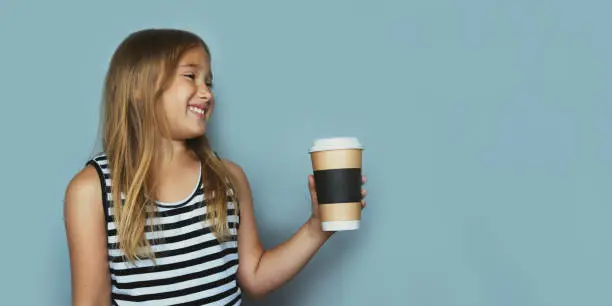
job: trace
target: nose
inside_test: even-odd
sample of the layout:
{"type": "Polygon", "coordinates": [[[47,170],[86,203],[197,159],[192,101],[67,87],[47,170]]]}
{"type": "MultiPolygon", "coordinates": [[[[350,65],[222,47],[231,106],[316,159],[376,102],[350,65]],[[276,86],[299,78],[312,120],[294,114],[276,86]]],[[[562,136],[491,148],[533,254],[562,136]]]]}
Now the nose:
{"type": "Polygon", "coordinates": [[[207,101],[211,99],[212,98],[212,94],[211,89],[207,86],[205,82],[201,82],[201,84],[199,84],[197,93],[199,98],[204,100],[207,101]]]}

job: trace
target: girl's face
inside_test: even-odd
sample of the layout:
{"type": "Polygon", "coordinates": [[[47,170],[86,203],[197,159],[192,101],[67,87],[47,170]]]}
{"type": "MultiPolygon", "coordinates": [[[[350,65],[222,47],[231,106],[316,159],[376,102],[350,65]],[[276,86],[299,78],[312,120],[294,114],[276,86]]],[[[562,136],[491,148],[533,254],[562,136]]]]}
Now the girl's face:
{"type": "Polygon", "coordinates": [[[172,140],[184,140],[201,136],[206,132],[206,127],[214,106],[214,97],[211,91],[212,83],[212,75],[210,69],[210,60],[208,55],[203,48],[198,47],[187,51],[181,59],[175,75],[170,87],[164,93],[162,97],[163,108],[169,125],[170,136],[172,140]]]}

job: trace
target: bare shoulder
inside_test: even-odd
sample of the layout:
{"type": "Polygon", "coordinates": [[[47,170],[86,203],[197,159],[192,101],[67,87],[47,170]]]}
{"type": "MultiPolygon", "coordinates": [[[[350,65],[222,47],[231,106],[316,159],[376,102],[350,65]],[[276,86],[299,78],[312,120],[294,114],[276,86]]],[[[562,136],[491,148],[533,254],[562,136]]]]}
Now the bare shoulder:
{"type": "Polygon", "coordinates": [[[93,305],[99,303],[109,304],[110,290],[110,275],[108,269],[108,261],[105,215],[102,203],[102,193],[101,184],[98,173],[94,166],[88,165],[77,173],[71,180],[66,189],[64,205],[64,221],[70,260],[72,297],[74,305],[93,305]]]}
{"type": "Polygon", "coordinates": [[[99,176],[97,171],[93,166],[89,165],[88,166],[79,171],[71,180],[68,185],[65,192],[64,209],[64,213],[67,221],[71,219],[70,217],[77,217],[78,219],[96,217],[90,214],[99,215],[102,211],[102,191],[99,176]]]}
{"type": "Polygon", "coordinates": [[[226,159],[222,159],[223,163],[230,173],[234,184],[238,192],[238,196],[242,198],[246,197],[250,197],[250,192],[251,194],[249,183],[246,175],[242,167],[236,163],[230,160],[226,159]]]}
{"type": "Polygon", "coordinates": [[[246,180],[246,175],[244,171],[241,166],[234,162],[230,160],[226,159],[222,159],[223,162],[225,166],[229,171],[233,178],[233,179],[240,181],[238,182],[236,183],[243,183],[241,181],[246,180]]]}

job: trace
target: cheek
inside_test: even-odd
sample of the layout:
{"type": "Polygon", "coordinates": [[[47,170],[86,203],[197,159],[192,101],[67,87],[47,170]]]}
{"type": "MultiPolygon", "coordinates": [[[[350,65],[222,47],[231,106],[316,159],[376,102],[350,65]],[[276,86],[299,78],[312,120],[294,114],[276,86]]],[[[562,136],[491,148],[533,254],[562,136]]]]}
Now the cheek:
{"type": "Polygon", "coordinates": [[[194,86],[179,85],[181,86],[176,86],[171,90],[167,91],[164,97],[164,107],[167,112],[171,113],[184,112],[190,100],[196,95],[196,91],[194,86]]]}
{"type": "Polygon", "coordinates": [[[197,92],[197,90],[195,86],[187,84],[182,84],[184,85],[177,86],[176,95],[177,104],[181,104],[183,107],[187,107],[186,106],[190,100],[194,98],[197,92]]]}

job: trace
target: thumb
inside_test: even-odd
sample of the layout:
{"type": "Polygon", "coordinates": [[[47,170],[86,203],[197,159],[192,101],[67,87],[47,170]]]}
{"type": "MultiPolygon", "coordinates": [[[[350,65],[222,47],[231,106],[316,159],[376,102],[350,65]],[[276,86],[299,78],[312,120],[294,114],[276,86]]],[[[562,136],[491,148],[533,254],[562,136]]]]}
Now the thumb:
{"type": "Polygon", "coordinates": [[[314,177],[313,175],[309,175],[308,178],[308,183],[309,189],[311,196],[313,199],[316,198],[316,188],[315,184],[314,177]]]}

